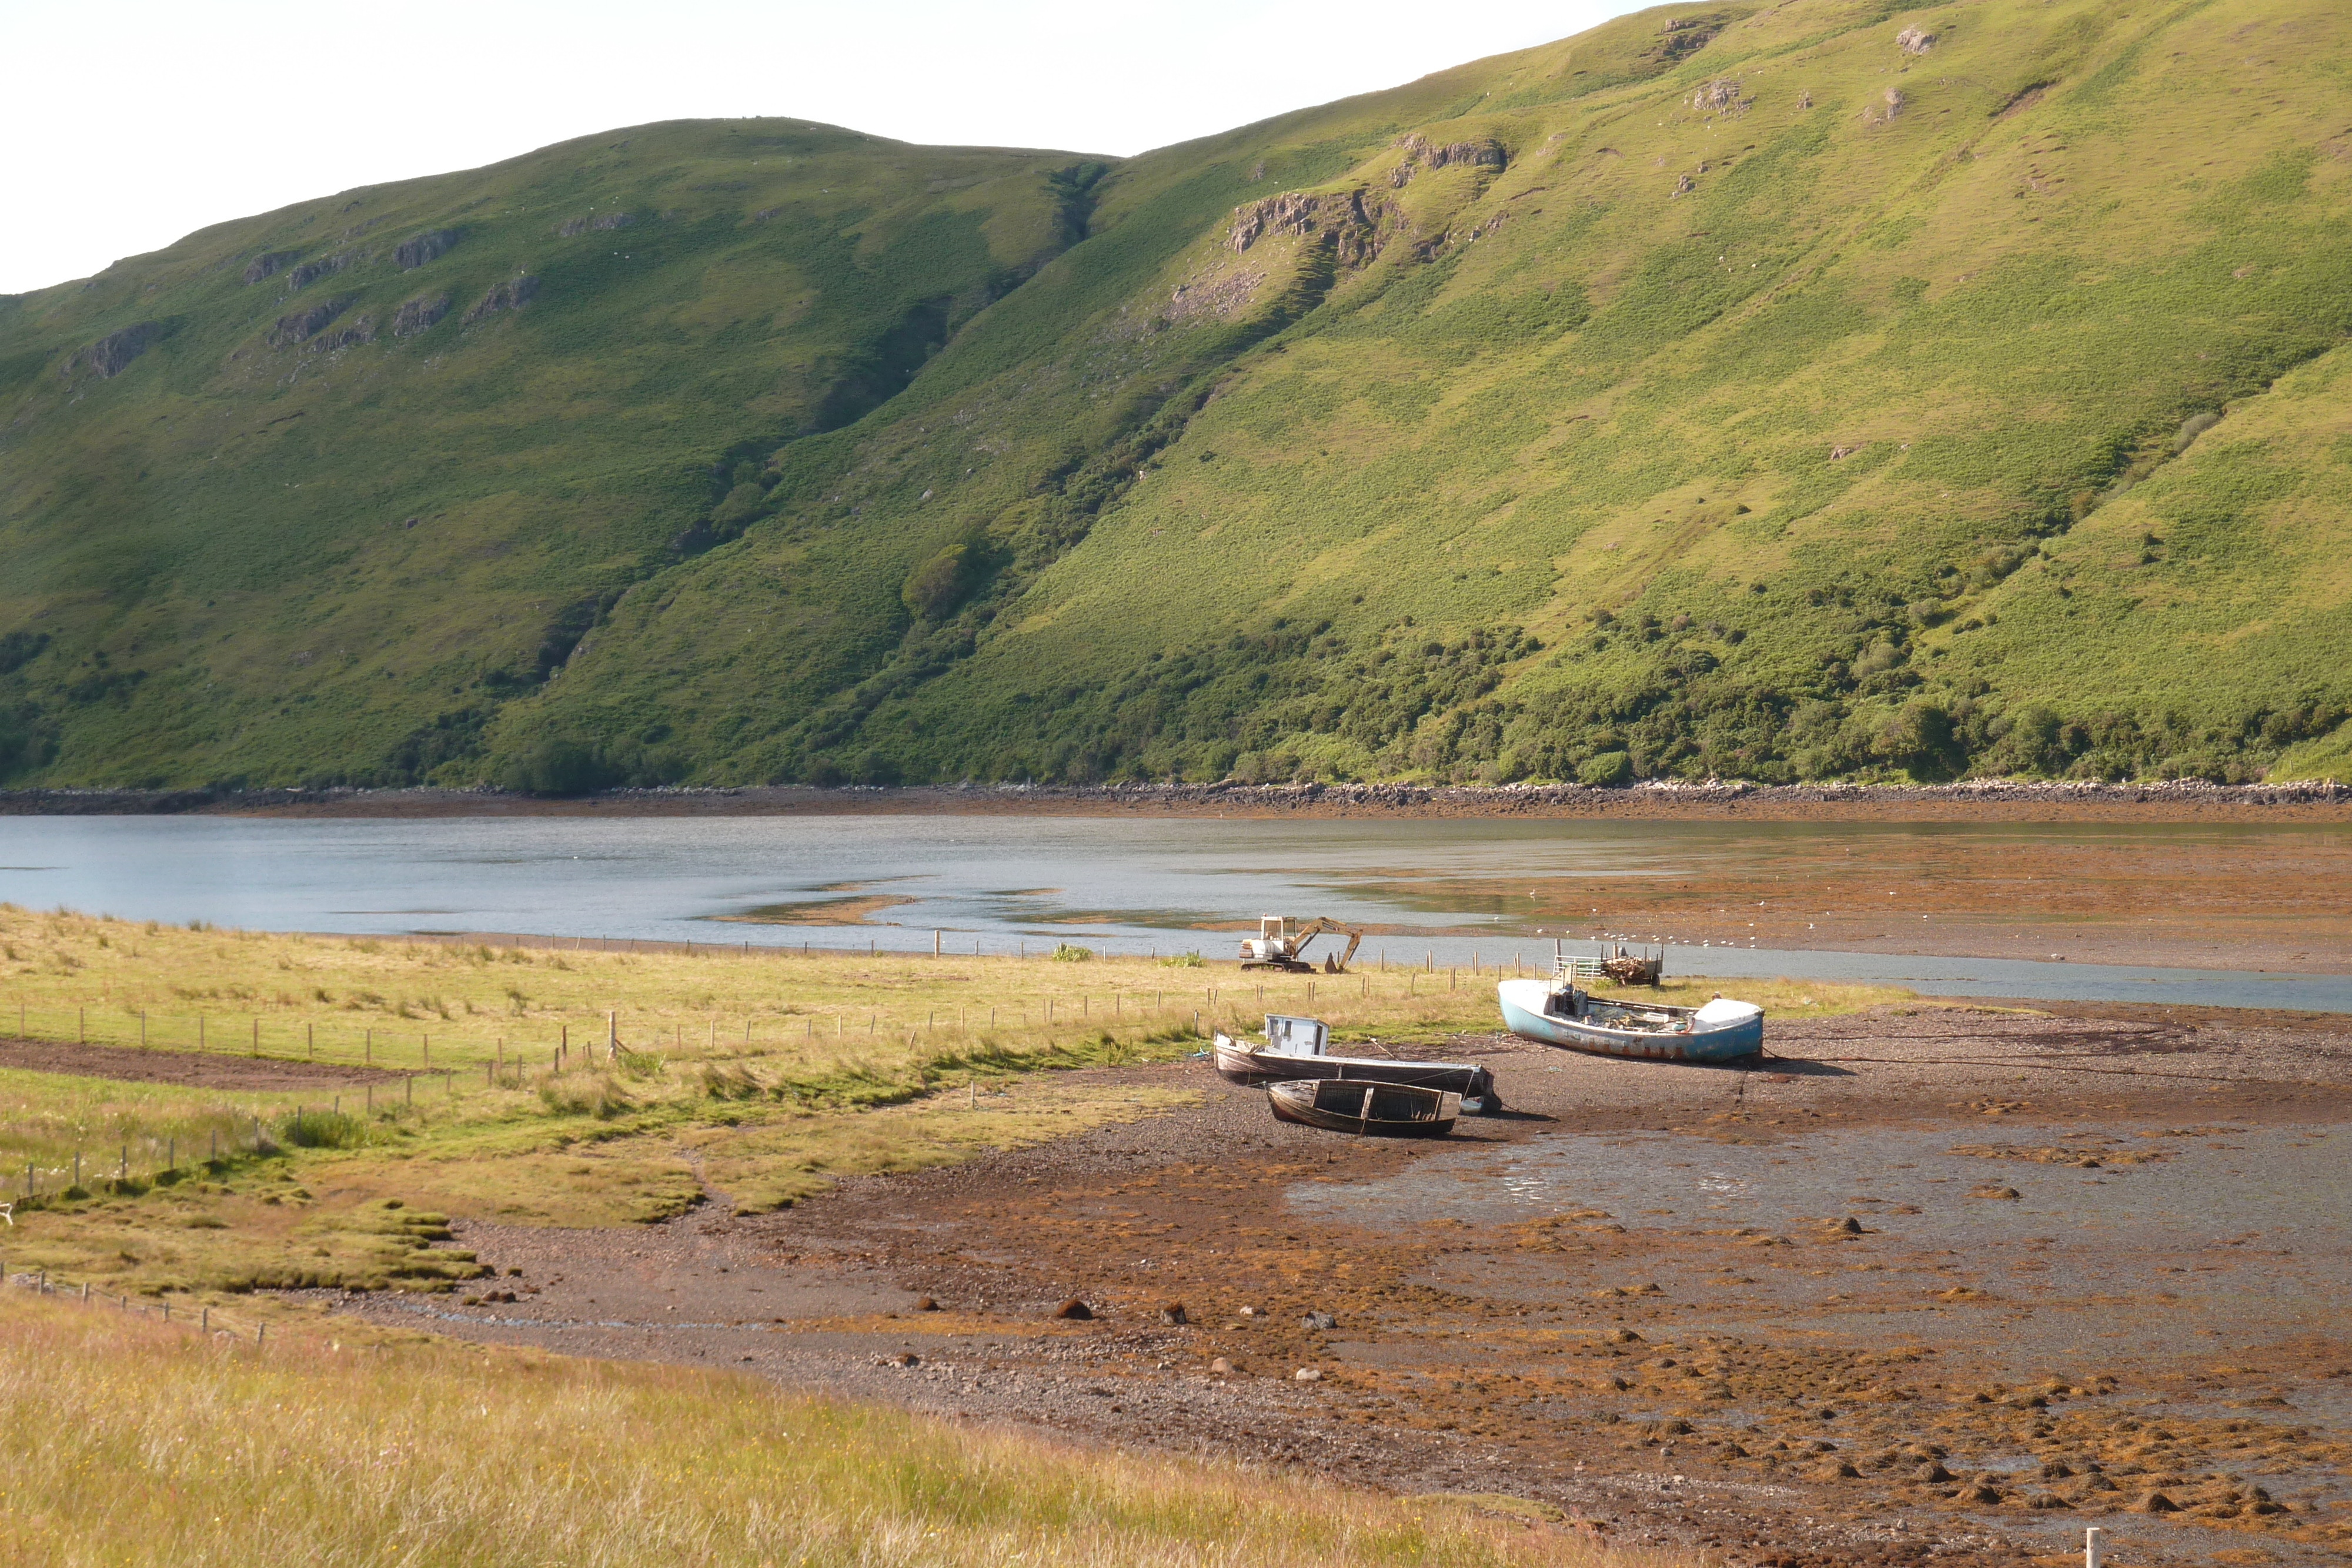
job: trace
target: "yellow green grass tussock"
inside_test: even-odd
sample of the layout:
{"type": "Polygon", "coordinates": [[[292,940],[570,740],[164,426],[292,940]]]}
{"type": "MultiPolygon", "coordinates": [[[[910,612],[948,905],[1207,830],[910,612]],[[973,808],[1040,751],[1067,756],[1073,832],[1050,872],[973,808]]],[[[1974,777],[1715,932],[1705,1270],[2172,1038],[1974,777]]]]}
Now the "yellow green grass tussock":
{"type": "Polygon", "coordinates": [[[0,1468],[8,1478],[0,1552],[10,1562],[70,1565],[293,1561],[334,1565],[1174,1565],[1404,1564],[1493,1568],[1535,1563],[1665,1568],[1677,1558],[1597,1546],[1570,1528],[1498,1519],[1440,1500],[1395,1500],[1239,1467],[1073,1451],[1023,1436],[961,1429],[915,1416],[783,1395],[747,1376],[403,1342],[364,1346],[289,1336],[258,1350],[95,1307],[62,1304],[12,1289],[0,1298],[0,1468]]]}

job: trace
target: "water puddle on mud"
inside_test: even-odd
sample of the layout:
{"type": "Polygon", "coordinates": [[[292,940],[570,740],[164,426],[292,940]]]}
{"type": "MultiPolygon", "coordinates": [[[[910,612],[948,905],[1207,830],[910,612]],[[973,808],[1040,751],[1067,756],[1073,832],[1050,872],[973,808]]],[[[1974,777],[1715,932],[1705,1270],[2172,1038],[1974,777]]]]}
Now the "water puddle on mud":
{"type": "MultiPolygon", "coordinates": [[[[2128,1123],[2098,1130],[1957,1124],[1934,1129],[1828,1129],[1769,1144],[1736,1145],[1671,1133],[1554,1135],[1526,1143],[1433,1152],[1402,1173],[1368,1182],[1294,1187],[1288,1204],[1301,1218],[1400,1228],[1455,1220],[1482,1229],[1569,1216],[1622,1224],[1643,1250],[1640,1275],[1701,1315],[1675,1326],[1741,1333],[1768,1320],[1863,1341],[1981,1337],[1989,1353],[2021,1365],[2092,1354],[2174,1354],[2337,1330],[2352,1252],[2352,1135],[2308,1128],[2182,1128],[2128,1123]],[[1850,1216],[1864,1231],[1833,1250],[1824,1236],[1850,1216]]],[[[1542,1292],[1544,1281],[1507,1269],[1486,1279],[1486,1293],[1542,1292]]]]}

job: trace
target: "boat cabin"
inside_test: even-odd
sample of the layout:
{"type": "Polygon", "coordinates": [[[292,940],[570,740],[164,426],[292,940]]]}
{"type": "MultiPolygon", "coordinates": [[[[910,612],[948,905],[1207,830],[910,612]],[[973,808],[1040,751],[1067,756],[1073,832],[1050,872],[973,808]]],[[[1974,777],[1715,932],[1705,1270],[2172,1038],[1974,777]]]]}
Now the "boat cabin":
{"type": "Polygon", "coordinates": [[[1328,1026],[1320,1019],[1284,1015],[1265,1015],[1266,1054],[1318,1058],[1328,1053],[1328,1026]]]}

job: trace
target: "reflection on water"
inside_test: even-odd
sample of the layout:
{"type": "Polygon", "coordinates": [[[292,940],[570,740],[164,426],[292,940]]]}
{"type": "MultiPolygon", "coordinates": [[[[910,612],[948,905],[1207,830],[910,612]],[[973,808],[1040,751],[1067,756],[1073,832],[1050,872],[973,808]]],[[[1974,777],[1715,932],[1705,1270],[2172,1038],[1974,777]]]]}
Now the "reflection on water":
{"type": "MultiPolygon", "coordinates": [[[[189,818],[0,818],[0,899],[142,918],[359,934],[439,929],[795,946],[803,942],[929,951],[936,929],[948,951],[1003,952],[1070,939],[1114,951],[1228,953],[1232,925],[1265,913],[1328,916],[1381,928],[1361,955],[1373,965],[1543,962],[1550,942],[1498,915],[1448,904],[1447,883],[1588,876],[1734,876],[1801,852],[1876,854],[1904,843],[2078,843],[2126,832],[2184,847],[2205,841],[2275,844],[2282,858],[2317,830],[2149,823],[2122,827],[1542,821],[1302,821],[961,816],[471,819],[399,821],[189,818]],[[813,904],[886,885],[895,900],[876,923],[781,927],[719,921],[775,905],[813,904]]],[[[1683,973],[1889,981],[1940,993],[2195,1003],[2352,1011],[2352,977],[1859,954],[1669,946],[1669,967],[1683,973]]]]}

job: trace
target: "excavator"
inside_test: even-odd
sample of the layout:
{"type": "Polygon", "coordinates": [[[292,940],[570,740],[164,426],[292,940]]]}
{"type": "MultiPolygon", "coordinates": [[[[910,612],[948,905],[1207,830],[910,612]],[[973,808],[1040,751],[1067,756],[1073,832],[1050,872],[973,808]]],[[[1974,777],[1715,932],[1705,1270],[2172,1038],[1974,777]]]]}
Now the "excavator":
{"type": "Polygon", "coordinates": [[[1306,948],[1316,936],[1328,935],[1348,936],[1344,953],[1325,958],[1320,969],[1327,974],[1343,974],[1360,944],[1362,932],[1323,917],[1295,925],[1287,916],[1262,915],[1257,937],[1244,939],[1240,945],[1240,968],[1270,968],[1294,973],[1316,973],[1317,966],[1303,956],[1306,948]]]}

